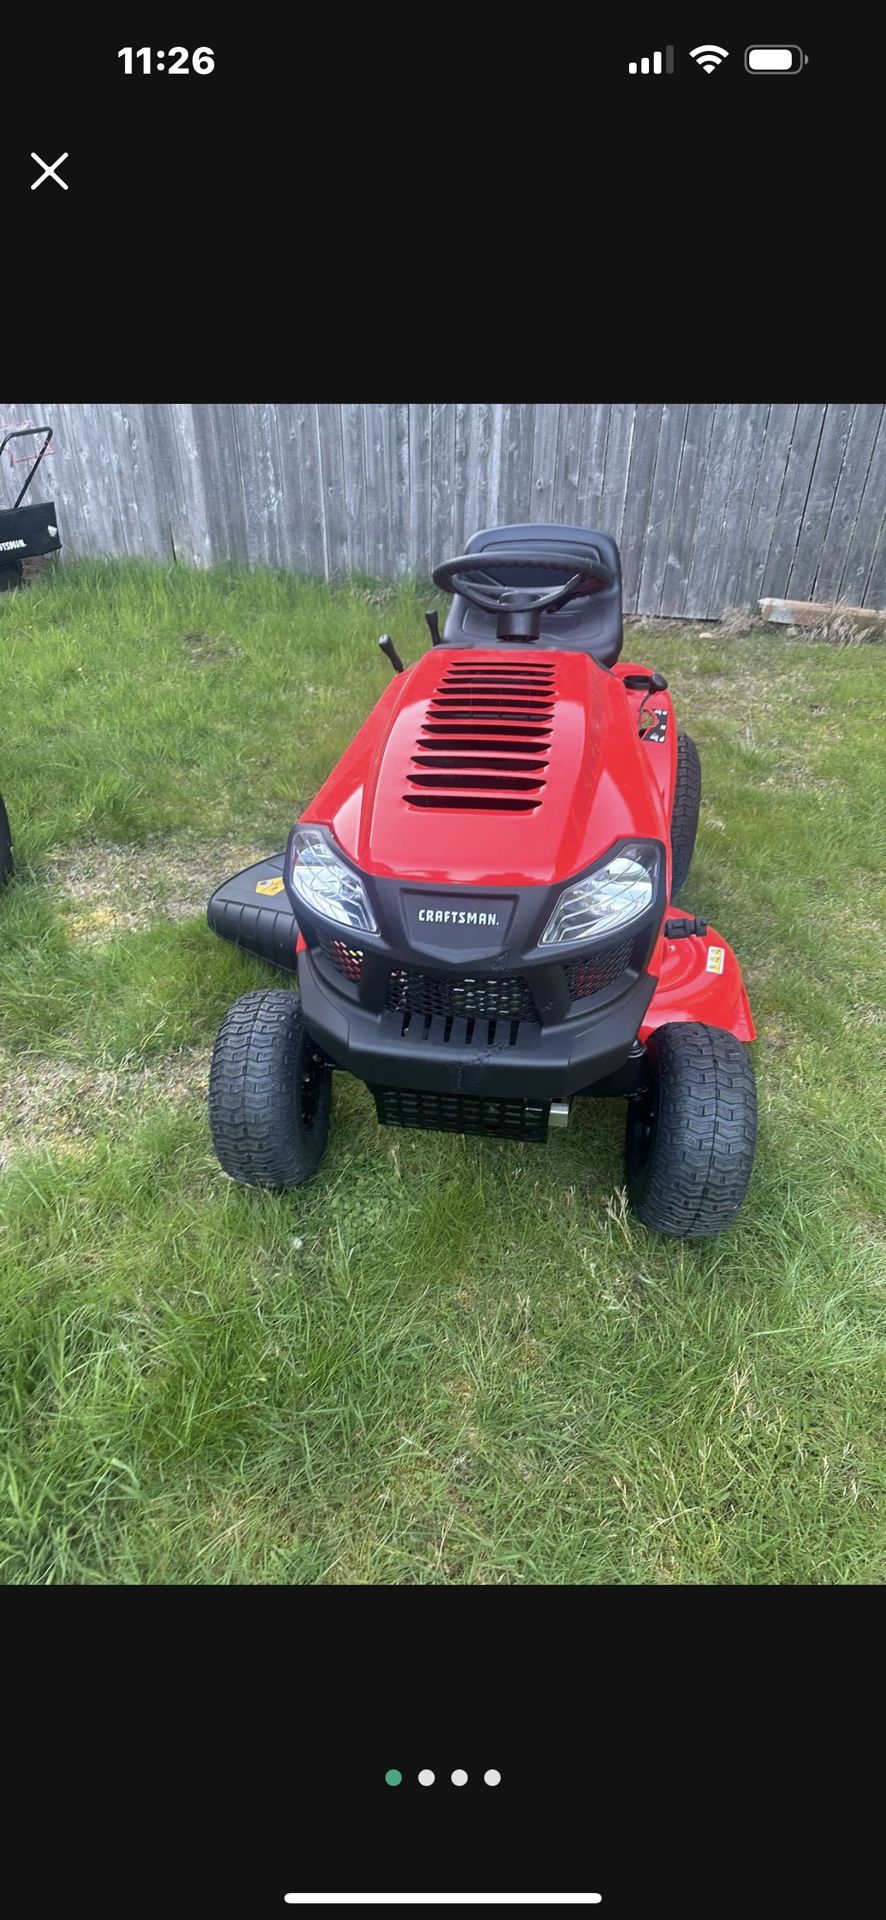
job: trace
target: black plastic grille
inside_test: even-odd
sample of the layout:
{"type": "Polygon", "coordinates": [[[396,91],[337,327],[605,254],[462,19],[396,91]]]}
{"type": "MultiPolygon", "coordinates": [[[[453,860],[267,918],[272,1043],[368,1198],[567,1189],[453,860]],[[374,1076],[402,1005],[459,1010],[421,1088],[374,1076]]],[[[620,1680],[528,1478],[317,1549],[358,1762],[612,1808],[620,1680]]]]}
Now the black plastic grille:
{"type": "Polygon", "coordinates": [[[477,1096],[461,1096],[431,1091],[373,1087],[379,1121],[386,1125],[469,1134],[476,1134],[539,1142],[546,1141],[549,1109],[547,1104],[526,1102],[518,1099],[488,1099],[477,1096]]]}
{"type": "Polygon", "coordinates": [[[354,984],[359,985],[361,980],[364,954],[362,950],[348,945],[345,941],[337,939],[324,939],[319,942],[320,950],[328,961],[346,978],[354,984]]]}
{"type": "Polygon", "coordinates": [[[634,938],[628,938],[617,943],[613,943],[591,954],[585,955],[563,967],[570,996],[573,1000],[587,997],[616,982],[627,968],[631,958],[634,938]]]}
{"type": "Polygon", "coordinates": [[[552,734],[556,675],[552,664],[507,660],[483,663],[451,660],[428,707],[409,773],[410,791],[404,797],[409,804],[426,808],[490,810],[520,812],[533,811],[542,798],[552,734]]]}
{"type": "Polygon", "coordinates": [[[407,969],[394,969],[390,974],[386,1004],[389,1009],[420,1014],[471,1018],[476,1017],[540,1023],[540,1018],[528,981],[520,976],[507,975],[487,976],[436,975],[407,969]]]}

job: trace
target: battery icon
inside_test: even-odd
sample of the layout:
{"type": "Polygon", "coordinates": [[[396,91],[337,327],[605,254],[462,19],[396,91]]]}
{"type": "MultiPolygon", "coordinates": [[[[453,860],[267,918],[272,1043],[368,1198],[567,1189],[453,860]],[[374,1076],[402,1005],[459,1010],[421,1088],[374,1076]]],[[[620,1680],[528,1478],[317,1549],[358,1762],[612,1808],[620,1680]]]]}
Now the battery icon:
{"type": "Polygon", "coordinates": [[[757,75],[788,75],[800,73],[809,59],[797,45],[772,46],[768,45],[749,46],[745,51],[745,66],[748,72],[757,75]]]}

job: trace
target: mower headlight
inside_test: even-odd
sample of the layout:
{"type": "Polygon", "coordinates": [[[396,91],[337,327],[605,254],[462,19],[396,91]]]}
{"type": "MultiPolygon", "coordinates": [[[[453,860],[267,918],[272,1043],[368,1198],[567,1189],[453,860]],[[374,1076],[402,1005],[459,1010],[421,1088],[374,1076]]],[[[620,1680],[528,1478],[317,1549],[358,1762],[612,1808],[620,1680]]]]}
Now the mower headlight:
{"type": "Polygon", "coordinates": [[[361,879],[338,858],[325,836],[316,827],[297,828],[292,839],[291,885],[298,898],[319,915],[338,924],[371,933],[377,932],[377,925],[361,879]]]}
{"type": "Polygon", "coordinates": [[[541,936],[541,944],[571,944],[625,925],[642,915],[652,904],[658,875],[659,852],[655,844],[637,843],[621,847],[602,865],[563,891],[541,936]]]}

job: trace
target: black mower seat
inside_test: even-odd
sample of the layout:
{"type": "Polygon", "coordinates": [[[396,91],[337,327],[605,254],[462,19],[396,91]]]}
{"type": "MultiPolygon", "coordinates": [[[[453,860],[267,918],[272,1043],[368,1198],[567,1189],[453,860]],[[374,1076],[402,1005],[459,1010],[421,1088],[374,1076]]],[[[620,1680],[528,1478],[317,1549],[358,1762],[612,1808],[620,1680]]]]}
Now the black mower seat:
{"type": "MultiPolygon", "coordinates": [[[[600,665],[611,667],[618,659],[623,643],[621,567],[616,543],[608,534],[573,526],[525,523],[482,530],[472,536],[464,550],[468,553],[544,545],[575,555],[587,548],[612,571],[613,585],[575,599],[559,610],[542,614],[540,637],[531,643],[534,647],[588,652],[600,665]]],[[[454,594],[444,627],[444,644],[466,647],[496,645],[496,616],[471,605],[461,594],[454,594]]],[[[507,572],[508,585],[547,588],[556,583],[556,573],[529,568],[507,572]]],[[[564,583],[571,570],[564,566],[564,583]]]]}

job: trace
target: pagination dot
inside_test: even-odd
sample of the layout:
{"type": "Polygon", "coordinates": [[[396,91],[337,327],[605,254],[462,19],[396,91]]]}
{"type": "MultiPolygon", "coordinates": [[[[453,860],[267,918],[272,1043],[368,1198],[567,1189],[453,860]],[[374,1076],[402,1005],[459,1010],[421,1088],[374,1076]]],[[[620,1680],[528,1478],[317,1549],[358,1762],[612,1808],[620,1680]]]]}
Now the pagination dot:
{"type": "Polygon", "coordinates": [[[468,1775],[466,1771],[462,1769],[457,1769],[452,1772],[451,1777],[452,1783],[458,1786],[462,1786],[466,1784],[468,1780],[468,1775]]]}
{"type": "Polygon", "coordinates": [[[398,1786],[402,1781],[402,1773],[396,1769],[388,1769],[385,1774],[385,1780],[388,1785],[393,1786],[398,1786]]]}
{"type": "Polygon", "coordinates": [[[489,1769],[484,1774],[484,1783],[490,1786],[497,1786],[501,1780],[501,1773],[495,1769],[489,1769]]]}
{"type": "Polygon", "coordinates": [[[424,1769],[419,1772],[418,1777],[419,1783],[424,1786],[429,1786],[435,1782],[435,1773],[429,1769],[424,1769]]]}

